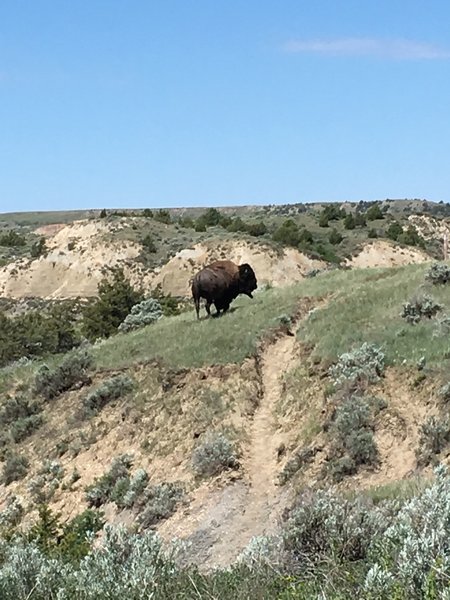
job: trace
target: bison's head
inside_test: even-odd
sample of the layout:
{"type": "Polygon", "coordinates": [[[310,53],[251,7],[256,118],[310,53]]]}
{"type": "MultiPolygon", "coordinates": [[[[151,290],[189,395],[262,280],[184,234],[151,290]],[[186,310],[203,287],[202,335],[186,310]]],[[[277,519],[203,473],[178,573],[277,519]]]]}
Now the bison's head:
{"type": "Polygon", "coordinates": [[[257,289],[257,280],[254,272],[252,268],[249,264],[246,263],[239,266],[239,292],[245,294],[253,299],[252,292],[257,289]]]}

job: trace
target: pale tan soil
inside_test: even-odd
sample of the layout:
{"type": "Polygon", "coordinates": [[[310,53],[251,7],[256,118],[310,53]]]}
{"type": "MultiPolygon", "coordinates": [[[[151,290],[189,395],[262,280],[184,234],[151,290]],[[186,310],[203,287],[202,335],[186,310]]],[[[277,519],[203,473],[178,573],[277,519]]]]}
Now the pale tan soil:
{"type": "MultiPolygon", "coordinates": [[[[323,269],[326,265],[323,261],[311,259],[294,248],[286,248],[278,251],[268,244],[257,241],[251,242],[240,240],[211,240],[180,251],[163,266],[152,271],[146,268],[137,259],[143,248],[138,242],[113,239],[112,234],[126,226],[120,220],[110,223],[99,219],[78,221],[66,225],[60,224],[44,226],[37,229],[36,234],[45,236],[49,251],[47,255],[34,260],[23,258],[0,268],[0,296],[15,298],[34,296],[46,298],[88,297],[96,295],[98,284],[109,268],[118,265],[122,266],[132,283],[142,285],[146,290],[161,284],[163,292],[178,296],[191,296],[190,283],[194,274],[211,261],[226,258],[240,264],[246,262],[252,265],[256,273],[259,285],[269,284],[275,287],[288,285],[302,280],[306,273],[313,269],[323,269]]],[[[386,241],[377,240],[364,246],[358,254],[346,262],[347,266],[355,268],[385,267],[424,262],[431,259],[424,251],[413,248],[402,248],[386,241]]],[[[425,237],[440,236],[448,225],[426,217],[410,217],[411,221],[425,237]]]]}
{"type": "MultiPolygon", "coordinates": [[[[106,223],[94,221],[80,221],[65,225],[55,225],[39,228],[38,232],[46,237],[46,243],[49,251],[46,255],[34,260],[28,259],[21,259],[0,268],[0,296],[17,298],[34,296],[48,298],[88,297],[96,294],[98,284],[103,277],[107,268],[122,264],[132,280],[140,281],[142,277],[142,268],[134,263],[141,250],[141,245],[127,241],[105,241],[104,236],[110,232],[111,226],[106,223]],[[71,250],[69,244],[75,244],[71,250]]],[[[114,224],[117,229],[121,224],[114,224]]]]}
{"type": "Polygon", "coordinates": [[[52,236],[56,234],[67,226],[67,225],[62,223],[60,224],[52,224],[41,226],[34,230],[37,236],[38,235],[43,236],[47,238],[52,236]]]}
{"type": "Polygon", "coordinates": [[[410,264],[418,264],[432,260],[430,256],[420,249],[410,248],[403,248],[395,244],[385,241],[378,240],[365,245],[361,251],[357,255],[346,261],[346,265],[353,268],[395,267],[410,264]]]}
{"type": "Polygon", "coordinates": [[[286,248],[279,254],[269,246],[257,243],[253,244],[242,241],[223,241],[218,243],[198,244],[192,248],[181,250],[160,269],[156,273],[152,281],[152,286],[160,284],[165,292],[177,296],[190,296],[190,282],[195,273],[205,265],[215,260],[228,259],[238,264],[247,263],[251,264],[257,276],[258,285],[270,284],[276,287],[293,284],[303,279],[306,273],[312,269],[325,267],[325,262],[311,259],[294,248],[286,248]]]}
{"type": "MultiPolygon", "coordinates": [[[[58,459],[65,470],[64,481],[67,485],[75,468],[81,478],[68,489],[59,489],[50,503],[52,509],[62,513],[62,519],[68,519],[85,510],[85,487],[108,470],[112,460],[120,454],[133,453],[135,468],[144,467],[153,483],[180,481],[186,488],[186,501],[174,515],[157,527],[164,540],[180,538],[191,544],[186,558],[205,569],[232,564],[253,537],[275,532],[284,508],[289,505],[297,488],[324,485],[323,468],[330,452],[327,436],[322,430],[329,408],[325,390],[329,382],[327,364],[313,362],[309,349],[285,331],[262,344],[257,357],[246,360],[242,365],[230,365],[178,371],[166,371],[155,361],[126,370],[139,383],[139,391],[132,401],[126,398],[105,407],[97,417],[82,421],[76,415],[85,394],[114,372],[97,373],[90,387],[67,393],[47,404],[43,427],[17,448],[30,458],[30,472],[26,479],[0,488],[0,511],[11,493],[28,500],[27,486],[46,458],[52,458],[57,441],[67,439],[70,449],[58,459]],[[241,449],[240,468],[200,484],[193,477],[190,461],[193,450],[207,430],[231,431],[241,449]],[[296,450],[313,444],[318,450],[311,464],[305,466],[285,486],[278,485],[278,475],[296,450]],[[283,457],[278,453],[281,443],[287,448],[283,457]],[[72,451],[78,445],[78,455],[72,451]]],[[[430,378],[417,385],[412,385],[418,373],[391,367],[379,384],[370,388],[370,393],[385,399],[388,405],[375,419],[375,438],[380,454],[379,467],[364,470],[340,483],[340,489],[355,490],[394,482],[414,474],[421,425],[428,416],[439,412],[438,389],[442,383],[430,378]]],[[[104,511],[109,522],[136,525],[136,515],[131,511],[120,511],[108,504],[104,511]]],[[[296,322],[308,317],[312,302],[305,301],[296,322]]],[[[326,300],[318,300],[315,310],[319,310],[326,300]]],[[[36,517],[33,512],[27,516],[26,524],[36,517]]]]}
{"type": "Polygon", "coordinates": [[[280,394],[281,385],[280,376],[291,364],[296,337],[284,337],[268,347],[263,356],[261,367],[262,371],[263,395],[260,406],[255,414],[250,432],[249,448],[243,461],[246,471],[246,477],[249,487],[241,505],[234,510],[232,516],[225,524],[225,535],[219,536],[218,542],[212,549],[209,564],[223,567],[233,562],[253,537],[272,533],[276,530],[282,511],[286,506],[288,494],[280,494],[276,486],[276,479],[279,468],[277,460],[277,450],[283,433],[275,428],[273,412],[280,394]]]}
{"type": "Polygon", "coordinates": [[[46,255],[34,260],[20,259],[0,268],[0,296],[18,298],[34,296],[48,298],[92,297],[97,293],[98,285],[109,267],[122,266],[132,283],[147,289],[160,284],[164,292],[177,296],[191,296],[190,281],[197,271],[211,261],[226,258],[238,263],[249,262],[254,269],[260,285],[269,283],[274,286],[290,285],[302,279],[306,272],[314,268],[324,268],[325,262],[311,259],[294,249],[286,249],[278,253],[268,245],[238,241],[214,241],[181,250],[162,267],[151,271],[136,260],[143,248],[136,242],[107,239],[113,231],[120,230],[124,225],[119,221],[113,224],[99,220],[86,221],[77,221],[67,225],[51,225],[39,228],[36,232],[46,237],[46,243],[49,250],[46,255]]]}
{"type": "Polygon", "coordinates": [[[429,383],[425,386],[416,388],[412,384],[413,378],[409,373],[396,369],[388,369],[381,385],[373,389],[374,395],[378,395],[387,401],[387,408],[381,412],[377,420],[375,432],[375,439],[380,455],[380,465],[373,472],[367,471],[352,478],[351,486],[367,488],[406,478],[414,474],[417,469],[416,451],[419,446],[420,427],[428,417],[439,413],[437,390],[440,386],[435,382],[429,383]]]}
{"type": "MultiPolygon", "coordinates": [[[[226,427],[234,430],[239,438],[245,438],[245,424],[254,411],[260,391],[255,359],[249,359],[241,365],[228,365],[177,372],[164,371],[156,362],[140,365],[126,371],[138,382],[139,391],[132,400],[125,398],[105,407],[98,416],[82,419],[79,415],[83,397],[101,382],[115,374],[115,370],[97,374],[91,385],[76,391],[68,392],[48,403],[44,414],[45,424],[20,447],[29,459],[31,466],[29,474],[25,479],[5,487],[0,484],[0,511],[10,493],[27,499],[28,495],[27,486],[46,459],[57,460],[65,470],[64,482],[68,482],[74,469],[81,475],[69,491],[57,490],[50,506],[61,513],[63,519],[69,519],[86,508],[84,489],[108,470],[113,459],[121,454],[133,454],[134,468],[145,468],[154,484],[163,481],[181,481],[190,489],[192,476],[189,460],[198,437],[210,429],[226,427]],[[59,458],[54,455],[56,443],[67,439],[68,451],[59,458]]],[[[125,522],[130,519],[129,513],[124,513],[125,522]]],[[[120,515],[115,515],[114,520],[121,520],[120,515]]]]}

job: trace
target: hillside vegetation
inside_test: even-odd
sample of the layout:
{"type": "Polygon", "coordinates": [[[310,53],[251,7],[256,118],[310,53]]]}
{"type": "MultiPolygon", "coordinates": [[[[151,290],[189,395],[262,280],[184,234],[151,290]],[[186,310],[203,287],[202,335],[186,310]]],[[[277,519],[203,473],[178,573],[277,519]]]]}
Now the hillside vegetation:
{"type": "Polygon", "coordinates": [[[449,231],[448,205],[417,201],[396,201],[386,200],[381,202],[332,204],[309,204],[212,209],[185,209],[125,211],[86,211],[78,213],[35,213],[2,215],[0,219],[0,295],[12,298],[30,297],[67,298],[95,296],[98,283],[111,267],[122,267],[135,285],[139,283],[147,288],[162,287],[163,292],[182,297],[189,293],[189,281],[196,269],[212,259],[227,256],[234,260],[252,262],[257,266],[261,282],[283,285],[302,279],[308,271],[338,265],[361,266],[392,266],[442,257],[442,234],[449,231]]]}
{"type": "MultiPolygon", "coordinates": [[[[419,241],[411,246],[404,206],[395,202],[356,206],[222,209],[219,214],[202,211],[95,216],[90,225],[100,221],[105,253],[123,242],[143,249],[142,240],[151,230],[158,252],[147,242],[150,258],[115,263],[113,271],[100,269],[91,299],[3,298],[0,319],[0,598],[216,598],[343,599],[352,596],[375,599],[449,598],[450,478],[446,468],[450,454],[450,369],[450,264],[439,260],[439,246],[416,226],[419,241]],[[209,249],[201,261],[234,247],[272,263],[266,279],[257,268],[259,287],[253,299],[239,297],[225,316],[197,321],[192,303],[153,284],[169,263],[185,260],[163,255],[157,230],[168,248],[174,239],[189,250],[186,235],[209,249]],[[385,233],[393,221],[404,222],[406,236],[395,242],[401,266],[357,269],[346,266],[345,248],[370,243],[360,214],[385,233]],[[304,262],[290,285],[274,277],[276,256],[291,261],[293,248],[321,266],[304,262]],[[415,249],[427,262],[402,260],[406,247],[415,249]],[[323,232],[331,226],[347,241],[327,242],[323,232]],[[313,242],[294,236],[311,229],[313,242]],[[349,213],[361,224],[347,230],[349,213]],[[277,242],[279,228],[293,237],[277,242]],[[340,264],[326,254],[332,245],[340,264]]],[[[39,216],[29,218],[7,217],[5,227],[13,230],[63,221],[39,216]]],[[[55,236],[65,231],[62,227],[45,241],[56,255],[55,236]]],[[[446,207],[433,205],[441,227],[446,207]]],[[[27,245],[37,234],[23,230],[27,245]]],[[[95,227],[91,243],[101,243],[95,227]]],[[[44,263],[43,255],[30,264],[44,263]]]]}

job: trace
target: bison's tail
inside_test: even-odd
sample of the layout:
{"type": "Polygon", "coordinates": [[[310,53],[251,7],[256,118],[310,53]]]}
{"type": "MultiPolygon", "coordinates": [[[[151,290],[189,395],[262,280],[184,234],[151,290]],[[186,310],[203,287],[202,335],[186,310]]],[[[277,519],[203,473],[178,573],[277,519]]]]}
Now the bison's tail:
{"type": "Polygon", "coordinates": [[[198,288],[198,284],[195,278],[193,279],[191,290],[192,288],[192,294],[194,301],[197,318],[198,320],[199,318],[200,302],[200,292],[198,288]]]}

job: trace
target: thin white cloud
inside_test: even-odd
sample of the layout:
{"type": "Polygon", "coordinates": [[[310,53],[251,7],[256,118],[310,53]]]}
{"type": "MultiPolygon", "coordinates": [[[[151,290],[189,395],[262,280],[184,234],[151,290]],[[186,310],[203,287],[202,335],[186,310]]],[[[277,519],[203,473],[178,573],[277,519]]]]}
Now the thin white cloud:
{"type": "Polygon", "coordinates": [[[450,50],[430,44],[410,40],[400,39],[356,38],[349,37],[333,39],[291,40],[284,44],[284,50],[290,53],[307,54],[318,54],[330,56],[365,56],[399,60],[436,59],[450,59],[450,50]]]}

